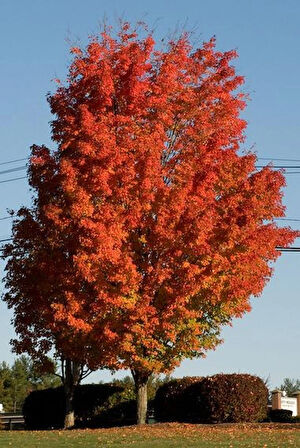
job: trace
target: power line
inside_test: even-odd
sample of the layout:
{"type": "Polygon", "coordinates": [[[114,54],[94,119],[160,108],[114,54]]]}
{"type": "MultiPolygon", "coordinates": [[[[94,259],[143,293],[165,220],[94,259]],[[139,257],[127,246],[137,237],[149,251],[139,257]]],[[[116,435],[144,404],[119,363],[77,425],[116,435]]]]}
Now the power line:
{"type": "MultiPolygon", "coordinates": [[[[1,171],[0,170],[0,175],[7,174],[23,170],[24,170],[28,167],[25,165],[24,166],[18,167],[12,169],[1,171]]],[[[300,167],[300,166],[273,166],[270,168],[279,169],[285,169],[287,168],[291,169],[291,168],[295,169],[299,169],[300,167]]],[[[3,183],[12,181],[25,178],[26,176],[22,177],[21,177],[9,179],[4,181],[0,181],[0,183],[3,183]]],[[[300,174],[300,171],[287,171],[283,174],[300,174]]],[[[256,166],[256,168],[263,168],[266,166],[262,166],[258,165],[260,166],[256,166]]]]}
{"type": "MultiPolygon", "coordinates": [[[[270,167],[273,169],[300,169],[300,165],[274,165],[270,167]]],[[[13,168],[6,170],[0,171],[0,175],[7,174],[18,171],[24,170],[28,167],[25,165],[22,166],[13,168]]],[[[17,162],[18,161],[27,160],[30,158],[29,157],[21,159],[17,159],[10,161],[5,162],[1,162],[0,165],[3,165],[17,162]]],[[[287,174],[299,174],[300,172],[298,171],[288,171],[284,173],[287,174]]],[[[263,168],[268,167],[268,165],[256,165],[256,168],[263,168]]],[[[297,159],[280,159],[282,160],[286,160],[297,161],[297,159]]],[[[279,159],[269,159],[272,160],[281,160],[279,159]]],[[[258,159],[262,161],[262,158],[258,159]]],[[[13,179],[16,180],[18,179],[13,179]]]]}
{"type": "Polygon", "coordinates": [[[281,252],[300,252],[300,247],[291,247],[287,248],[281,247],[277,247],[276,249],[281,252]]]}
{"type": "Polygon", "coordinates": [[[23,166],[22,166],[14,168],[8,169],[9,170],[0,171],[0,175],[11,173],[17,171],[23,170],[27,168],[27,166],[25,165],[23,166]]]}
{"type": "Polygon", "coordinates": [[[298,250],[287,250],[281,249],[280,252],[283,253],[300,253],[300,249],[298,250]]]}
{"type": "MultiPolygon", "coordinates": [[[[274,161],[294,162],[300,162],[300,159],[294,159],[276,158],[272,158],[258,157],[257,160],[274,161]]],[[[0,166],[3,165],[10,164],[30,159],[30,156],[27,156],[27,157],[16,159],[11,160],[3,162],[0,162],[0,166]]]]}
{"type": "MultiPolygon", "coordinates": [[[[279,218],[274,218],[274,220],[288,221],[293,222],[300,222],[300,218],[295,218],[277,217],[279,218]]],[[[12,219],[16,216],[12,215],[8,215],[6,216],[0,217],[0,221],[10,219],[12,219]]]]}
{"type": "MultiPolygon", "coordinates": [[[[18,180],[27,178],[27,176],[24,176],[20,177],[12,178],[0,181],[0,183],[5,183],[18,180]]],[[[284,173],[287,174],[300,174],[300,171],[288,171],[284,173]]],[[[13,171],[17,171],[24,168],[19,167],[18,169],[12,170],[13,171]]],[[[4,174],[4,172],[0,172],[0,174],[4,174]]]]}
{"type": "Polygon", "coordinates": [[[300,162],[300,159],[292,159],[276,158],[259,158],[261,157],[257,158],[257,160],[268,160],[272,161],[273,160],[277,161],[294,162],[300,162]]]}
{"type": "MultiPolygon", "coordinates": [[[[300,167],[300,166],[270,166],[270,168],[275,170],[284,169],[299,169],[300,167]]],[[[284,174],[299,174],[300,172],[300,171],[285,171],[284,174]]],[[[258,165],[255,167],[258,169],[267,167],[266,165],[262,166],[258,165]]]]}
{"type": "Polygon", "coordinates": [[[21,179],[23,179],[27,178],[27,176],[23,176],[21,177],[13,178],[1,181],[0,182],[0,183],[4,183],[13,181],[21,179]]]}
{"type": "MultiPolygon", "coordinates": [[[[300,159],[292,159],[278,158],[274,158],[258,157],[257,160],[274,161],[294,162],[300,162],[300,159]]],[[[0,166],[8,164],[10,164],[30,159],[30,156],[27,156],[27,157],[11,160],[3,162],[0,162],[0,166]]]]}
{"type": "Polygon", "coordinates": [[[7,215],[9,216],[2,217],[1,216],[0,221],[10,219],[14,218],[13,217],[12,215],[7,215]]]}
{"type": "Polygon", "coordinates": [[[276,220],[289,221],[300,222],[300,219],[294,218],[296,219],[292,218],[273,218],[276,220]]]}
{"type": "MultiPolygon", "coordinates": [[[[277,245],[276,250],[281,251],[283,251],[300,252],[300,247],[284,247],[278,246],[277,245]]],[[[14,239],[11,237],[8,238],[0,239],[0,242],[12,241],[14,239]]],[[[3,246],[2,248],[0,248],[2,250],[3,250],[3,246]]]]}
{"type": "MultiPolygon", "coordinates": [[[[295,168],[299,169],[300,167],[299,165],[272,165],[274,166],[269,166],[273,169],[290,169],[295,168]]],[[[262,168],[267,167],[270,165],[256,165],[256,168],[262,168]]]]}
{"type": "Polygon", "coordinates": [[[26,157],[24,158],[23,158],[12,160],[11,161],[1,162],[0,165],[4,165],[13,163],[21,161],[27,160],[31,157],[26,157]]]}

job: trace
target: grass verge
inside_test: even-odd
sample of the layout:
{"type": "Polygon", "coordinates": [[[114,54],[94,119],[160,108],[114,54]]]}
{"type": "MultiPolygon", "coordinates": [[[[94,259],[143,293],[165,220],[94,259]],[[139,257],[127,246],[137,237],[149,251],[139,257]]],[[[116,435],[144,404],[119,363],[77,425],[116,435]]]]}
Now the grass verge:
{"type": "Polygon", "coordinates": [[[139,427],[134,426],[130,427],[89,430],[55,431],[0,431],[0,448],[75,448],[79,447],[90,448],[128,448],[216,448],[283,448],[300,447],[300,424],[246,424],[224,425],[197,425],[173,423],[169,424],[158,424],[139,427]]]}

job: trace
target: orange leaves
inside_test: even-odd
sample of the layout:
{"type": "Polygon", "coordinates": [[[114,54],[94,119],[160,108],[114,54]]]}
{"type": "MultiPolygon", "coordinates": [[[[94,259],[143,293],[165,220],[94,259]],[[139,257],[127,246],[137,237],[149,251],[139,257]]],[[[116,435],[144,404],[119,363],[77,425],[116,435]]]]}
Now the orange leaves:
{"type": "Polygon", "coordinates": [[[14,248],[8,251],[11,261],[8,266],[7,287],[11,290],[6,301],[17,308],[18,334],[26,334],[26,325],[32,325],[37,335],[46,336],[61,347],[70,346],[70,350],[81,351],[74,342],[84,335],[93,355],[90,361],[94,367],[110,360],[110,365],[139,366],[150,371],[169,371],[185,357],[198,356],[217,345],[221,326],[250,309],[250,295],[259,295],[271,275],[270,263],[279,255],[275,247],[289,245],[297,234],[289,229],[278,229],[273,217],[283,216],[282,193],[283,175],[268,168],[256,172],[254,154],[239,155],[239,147],[244,138],[246,122],[239,117],[247,98],[245,94],[236,91],[245,81],[237,75],[231,61],[237,57],[235,50],[223,53],[215,50],[215,38],[194,51],[186,34],[157,51],[151,33],[143,35],[125,23],[117,38],[108,30],[90,41],[86,49],[73,48],[74,59],[65,85],[60,84],[56,92],[48,98],[53,115],[52,136],[58,147],[52,155],[46,147],[33,147],[29,171],[31,184],[36,192],[30,219],[25,213],[14,225],[14,248]],[[39,319],[28,310],[27,298],[39,308],[39,319]],[[26,251],[25,261],[19,257],[19,251],[26,251]]]}
{"type": "Polygon", "coordinates": [[[82,50],[78,47],[73,47],[70,49],[70,53],[76,55],[80,55],[81,57],[82,53],[82,50]]]}

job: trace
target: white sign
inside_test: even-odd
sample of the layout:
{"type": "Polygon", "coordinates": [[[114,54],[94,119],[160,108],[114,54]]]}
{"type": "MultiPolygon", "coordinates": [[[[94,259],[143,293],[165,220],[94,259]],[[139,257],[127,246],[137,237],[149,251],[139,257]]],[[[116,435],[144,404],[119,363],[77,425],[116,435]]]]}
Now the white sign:
{"type": "Polygon", "coordinates": [[[291,410],[293,412],[292,416],[297,416],[297,399],[295,398],[285,397],[281,397],[281,409],[291,410]]]}
{"type": "Polygon", "coordinates": [[[3,404],[0,403],[0,413],[3,413],[3,404]]]}

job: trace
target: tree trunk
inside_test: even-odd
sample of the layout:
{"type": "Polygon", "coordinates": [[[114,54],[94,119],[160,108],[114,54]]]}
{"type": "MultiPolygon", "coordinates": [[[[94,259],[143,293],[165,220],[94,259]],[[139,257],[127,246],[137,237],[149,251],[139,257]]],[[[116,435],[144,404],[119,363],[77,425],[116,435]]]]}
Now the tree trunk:
{"type": "Polygon", "coordinates": [[[80,365],[69,359],[66,358],[64,368],[64,384],[65,406],[64,429],[69,429],[75,426],[75,418],[73,402],[75,390],[75,387],[78,385],[80,373],[80,365]]]}
{"type": "Polygon", "coordinates": [[[74,393],[70,388],[65,385],[64,389],[65,393],[65,408],[64,425],[64,429],[69,429],[75,426],[75,417],[73,403],[74,393]]]}
{"type": "Polygon", "coordinates": [[[136,391],[137,409],[137,425],[141,425],[146,423],[147,413],[147,387],[150,374],[148,373],[140,372],[136,371],[132,371],[133,379],[134,377],[136,391]]]}

